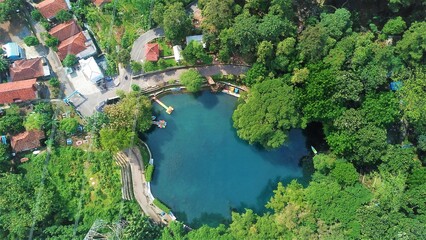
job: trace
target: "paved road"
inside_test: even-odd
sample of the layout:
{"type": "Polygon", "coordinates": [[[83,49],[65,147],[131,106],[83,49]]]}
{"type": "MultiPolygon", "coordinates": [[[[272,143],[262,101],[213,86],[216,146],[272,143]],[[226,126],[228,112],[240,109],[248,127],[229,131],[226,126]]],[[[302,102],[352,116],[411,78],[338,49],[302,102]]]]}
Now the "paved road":
{"type": "Polygon", "coordinates": [[[155,28],[148,31],[141,35],[134,43],[132,47],[131,56],[131,60],[136,61],[142,61],[145,55],[144,53],[145,45],[146,44],[155,39],[164,36],[164,32],[163,29],[159,28],[155,28]]]}
{"type": "Polygon", "coordinates": [[[159,215],[162,211],[152,205],[150,200],[146,193],[147,185],[145,178],[143,168],[144,170],[142,159],[138,160],[138,157],[142,158],[138,148],[133,148],[131,149],[127,149],[125,152],[129,159],[130,164],[131,168],[131,172],[133,185],[133,189],[135,198],[143,210],[150,218],[159,223],[162,223],[161,219],[159,215]]]}

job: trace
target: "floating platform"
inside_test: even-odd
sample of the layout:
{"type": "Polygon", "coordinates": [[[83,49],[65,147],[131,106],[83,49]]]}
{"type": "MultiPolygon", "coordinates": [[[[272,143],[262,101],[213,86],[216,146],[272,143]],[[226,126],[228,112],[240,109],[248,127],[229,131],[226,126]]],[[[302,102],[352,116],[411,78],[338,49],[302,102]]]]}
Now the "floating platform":
{"type": "Polygon", "coordinates": [[[161,120],[157,121],[152,121],[152,124],[154,124],[158,126],[160,128],[166,128],[167,124],[168,123],[164,120],[161,120]]]}

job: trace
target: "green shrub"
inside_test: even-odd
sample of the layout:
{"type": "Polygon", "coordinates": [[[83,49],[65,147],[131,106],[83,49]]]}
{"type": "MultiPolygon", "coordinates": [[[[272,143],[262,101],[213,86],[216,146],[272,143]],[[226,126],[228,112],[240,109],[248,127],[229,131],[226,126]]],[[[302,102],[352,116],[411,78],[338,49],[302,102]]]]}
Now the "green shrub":
{"type": "Polygon", "coordinates": [[[154,199],[153,203],[159,208],[165,212],[168,213],[171,211],[170,208],[167,207],[167,206],[157,199],[154,199]]]}
{"type": "Polygon", "coordinates": [[[55,18],[61,23],[66,22],[72,19],[72,14],[69,12],[65,10],[61,10],[56,14],[55,18]]]}
{"type": "Polygon", "coordinates": [[[39,10],[34,10],[31,12],[31,16],[33,20],[38,22],[39,21],[43,18],[43,17],[39,10]]]}
{"type": "Polygon", "coordinates": [[[154,170],[154,165],[150,164],[149,164],[146,169],[146,173],[145,174],[146,180],[147,182],[151,182],[154,170]]]}
{"type": "Polygon", "coordinates": [[[35,46],[39,45],[39,42],[37,38],[33,36],[28,36],[24,38],[24,43],[28,46],[35,46]]]}
{"type": "Polygon", "coordinates": [[[57,78],[53,77],[54,78],[49,79],[49,83],[52,87],[57,88],[61,87],[60,86],[60,82],[57,78]]]}
{"type": "Polygon", "coordinates": [[[67,54],[63,61],[63,65],[66,67],[70,67],[74,66],[77,62],[77,57],[75,55],[71,54],[67,54]]]}
{"type": "Polygon", "coordinates": [[[143,68],[145,72],[147,72],[156,71],[157,69],[157,67],[155,63],[148,61],[147,60],[145,64],[144,62],[143,68]]]}
{"type": "Polygon", "coordinates": [[[56,48],[59,44],[59,40],[57,38],[50,35],[48,35],[46,40],[45,41],[46,46],[53,48],[56,48]]]}
{"type": "Polygon", "coordinates": [[[142,71],[143,67],[144,66],[140,63],[135,61],[131,61],[130,66],[133,73],[137,73],[141,71],[142,71]]]}
{"type": "Polygon", "coordinates": [[[140,86],[136,84],[132,84],[131,87],[133,91],[138,92],[140,91],[140,86]]]}

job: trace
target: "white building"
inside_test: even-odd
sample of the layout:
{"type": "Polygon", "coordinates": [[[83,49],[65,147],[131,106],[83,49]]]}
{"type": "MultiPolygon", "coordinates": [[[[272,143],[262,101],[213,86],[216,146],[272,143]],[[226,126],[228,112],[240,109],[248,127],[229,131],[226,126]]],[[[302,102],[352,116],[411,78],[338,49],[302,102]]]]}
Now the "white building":
{"type": "Polygon", "coordinates": [[[81,59],[80,58],[79,63],[81,67],[81,70],[86,78],[88,80],[94,84],[95,84],[104,78],[104,76],[101,70],[97,64],[93,57],[91,57],[87,59],[81,59]]]}
{"type": "Polygon", "coordinates": [[[203,40],[203,35],[194,35],[192,36],[187,36],[186,38],[186,42],[187,46],[191,41],[195,41],[198,42],[202,44],[203,48],[206,48],[206,45],[204,41],[203,40]]]}
{"type": "Polygon", "coordinates": [[[183,48],[179,45],[175,45],[174,47],[173,45],[173,49],[174,57],[176,62],[180,62],[182,59],[181,53],[182,49],[183,48]]]}

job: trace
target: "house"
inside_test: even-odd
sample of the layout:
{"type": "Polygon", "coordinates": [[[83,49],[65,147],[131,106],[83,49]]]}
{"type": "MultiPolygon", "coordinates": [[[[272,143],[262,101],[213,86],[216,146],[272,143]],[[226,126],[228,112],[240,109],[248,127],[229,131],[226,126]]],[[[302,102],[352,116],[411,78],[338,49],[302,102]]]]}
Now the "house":
{"type": "Polygon", "coordinates": [[[11,103],[24,101],[36,99],[37,97],[37,90],[35,85],[36,83],[36,79],[30,79],[28,80],[19,81],[15,82],[11,82],[0,84],[0,104],[7,104],[11,103]]]}
{"type": "Polygon", "coordinates": [[[92,0],[93,4],[98,7],[100,7],[105,4],[108,3],[112,2],[110,1],[112,0],[92,0]]]}
{"type": "Polygon", "coordinates": [[[89,57],[95,55],[97,52],[96,48],[88,32],[87,31],[83,31],[71,37],[66,39],[59,44],[58,49],[58,55],[61,61],[67,56],[65,55],[71,54],[75,55],[80,59],[89,57]]]}
{"type": "Polygon", "coordinates": [[[77,34],[82,31],[81,29],[74,20],[73,20],[57,25],[50,30],[49,33],[51,35],[56,38],[61,42],[77,34]]]}
{"type": "Polygon", "coordinates": [[[17,44],[14,42],[10,42],[3,45],[2,48],[4,52],[5,57],[10,61],[14,61],[25,58],[25,54],[23,49],[17,44]]]}
{"type": "Polygon", "coordinates": [[[50,70],[45,59],[43,58],[36,58],[32,59],[26,59],[15,61],[10,67],[10,75],[11,81],[18,81],[36,78],[41,78],[45,77],[50,76],[50,70]]]}
{"type": "Polygon", "coordinates": [[[180,45],[176,45],[172,47],[174,48],[173,49],[174,57],[176,62],[180,62],[182,58],[181,54],[182,48],[180,45]]]}
{"type": "Polygon", "coordinates": [[[202,44],[203,48],[206,48],[206,45],[204,41],[203,40],[203,35],[194,35],[192,36],[187,36],[186,38],[186,42],[187,46],[191,41],[195,41],[198,42],[202,44]]]}
{"type": "Polygon", "coordinates": [[[36,8],[39,10],[43,17],[44,17],[48,20],[49,20],[53,19],[60,10],[67,10],[70,8],[64,0],[45,0],[41,2],[37,4],[36,3],[36,8]]]}
{"type": "Polygon", "coordinates": [[[95,84],[97,83],[104,78],[104,76],[101,70],[93,57],[91,57],[87,59],[83,59],[79,60],[79,63],[81,67],[81,70],[86,78],[86,79],[95,84]]]}
{"type": "Polygon", "coordinates": [[[158,61],[159,57],[159,45],[156,43],[149,43],[145,45],[145,60],[150,61],[158,61]]]}
{"type": "Polygon", "coordinates": [[[30,130],[32,131],[27,131],[11,137],[11,144],[12,150],[16,153],[30,150],[38,148],[41,146],[40,141],[41,140],[45,138],[45,135],[43,131],[37,130],[30,130]]]}

